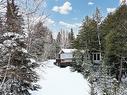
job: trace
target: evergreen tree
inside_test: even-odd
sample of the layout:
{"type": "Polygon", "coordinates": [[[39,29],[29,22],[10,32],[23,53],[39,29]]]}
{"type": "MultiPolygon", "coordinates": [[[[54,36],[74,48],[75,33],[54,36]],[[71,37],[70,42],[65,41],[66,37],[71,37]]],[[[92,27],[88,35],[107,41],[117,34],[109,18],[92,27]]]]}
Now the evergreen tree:
{"type": "Polygon", "coordinates": [[[16,6],[14,1],[16,0],[7,0],[7,6],[6,19],[7,17],[6,22],[6,30],[11,32],[15,32],[22,31],[23,27],[22,28],[21,23],[23,26],[23,21],[20,20],[23,20],[22,16],[18,14],[20,13],[18,12],[19,8],[17,6],[17,4],[16,6]]]}
{"type": "Polygon", "coordinates": [[[62,37],[61,39],[62,36],[60,32],[58,32],[57,36],[56,41],[59,46],[61,45],[61,43],[62,37]]]}
{"type": "Polygon", "coordinates": [[[99,49],[98,37],[97,28],[97,23],[95,19],[94,21],[94,19],[87,16],[85,19],[84,21],[83,19],[83,25],[82,23],[81,29],[78,35],[77,36],[76,40],[75,40],[73,45],[74,45],[75,48],[81,49],[89,51],[90,55],[91,63],[92,61],[92,55],[93,51],[98,51],[99,49]]]}
{"type": "Polygon", "coordinates": [[[121,6],[117,9],[115,13],[111,14],[108,15],[106,19],[105,19],[101,25],[101,29],[102,33],[101,34],[101,38],[103,42],[103,48],[105,52],[106,57],[106,61],[107,65],[111,66],[112,68],[112,75],[116,75],[115,76],[120,82],[122,75],[122,73],[127,71],[122,71],[122,68],[127,68],[126,66],[126,62],[122,60],[127,60],[125,59],[127,55],[127,46],[126,41],[127,43],[127,22],[126,24],[127,20],[127,6],[125,5],[123,5],[121,6]]]}
{"type": "Polygon", "coordinates": [[[30,95],[29,89],[30,90],[36,90],[40,87],[38,85],[34,84],[34,83],[38,81],[38,76],[34,70],[32,70],[38,66],[39,65],[35,62],[34,62],[31,60],[32,56],[27,52],[26,47],[25,36],[23,32],[23,21],[22,16],[18,14],[18,8],[15,4],[14,0],[7,0],[7,12],[6,19],[7,17],[6,24],[6,32],[5,30],[2,36],[2,40],[0,43],[0,81],[0,95],[30,95]]]}
{"type": "Polygon", "coordinates": [[[70,44],[69,48],[73,48],[73,43],[75,39],[73,29],[71,27],[71,32],[69,32],[68,36],[69,44],[70,44]]]}

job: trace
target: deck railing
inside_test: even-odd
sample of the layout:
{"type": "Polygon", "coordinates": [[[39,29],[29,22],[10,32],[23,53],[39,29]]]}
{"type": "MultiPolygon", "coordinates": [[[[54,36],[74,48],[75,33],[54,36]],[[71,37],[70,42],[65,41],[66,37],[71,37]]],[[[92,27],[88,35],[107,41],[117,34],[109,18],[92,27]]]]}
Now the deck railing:
{"type": "Polygon", "coordinates": [[[59,58],[57,59],[56,60],[57,63],[68,62],[72,62],[73,60],[73,58],[60,59],[59,58]]]}

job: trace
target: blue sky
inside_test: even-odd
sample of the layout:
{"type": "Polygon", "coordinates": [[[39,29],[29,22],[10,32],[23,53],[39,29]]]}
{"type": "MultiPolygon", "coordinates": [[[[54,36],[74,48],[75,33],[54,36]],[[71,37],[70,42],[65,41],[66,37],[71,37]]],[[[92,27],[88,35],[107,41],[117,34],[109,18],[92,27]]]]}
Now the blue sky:
{"type": "Polygon", "coordinates": [[[70,30],[68,29],[73,28],[75,33],[77,33],[78,30],[80,25],[81,25],[83,18],[88,15],[88,16],[92,16],[92,15],[95,11],[95,10],[97,6],[100,10],[103,17],[105,17],[106,16],[108,12],[114,11],[116,7],[117,8],[120,4],[120,2],[123,0],[46,0],[45,3],[45,8],[49,15],[48,17],[50,25],[49,26],[52,32],[55,33],[59,32],[61,28],[62,28],[66,30],[70,30]]]}

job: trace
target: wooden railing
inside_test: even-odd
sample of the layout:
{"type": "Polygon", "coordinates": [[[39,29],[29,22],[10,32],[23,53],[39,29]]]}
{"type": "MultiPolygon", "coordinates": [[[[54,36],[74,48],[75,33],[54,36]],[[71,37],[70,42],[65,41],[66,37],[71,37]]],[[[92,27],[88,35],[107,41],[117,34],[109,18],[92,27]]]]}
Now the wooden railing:
{"type": "Polygon", "coordinates": [[[67,58],[65,59],[56,59],[57,64],[58,63],[65,62],[72,62],[73,58],[67,58]]]}

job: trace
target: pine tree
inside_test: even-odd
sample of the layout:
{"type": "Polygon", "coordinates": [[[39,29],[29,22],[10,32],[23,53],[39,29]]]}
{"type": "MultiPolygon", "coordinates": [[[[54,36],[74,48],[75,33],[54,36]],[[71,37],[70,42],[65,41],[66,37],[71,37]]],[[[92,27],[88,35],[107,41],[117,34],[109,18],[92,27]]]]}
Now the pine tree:
{"type": "MultiPolygon", "coordinates": [[[[126,69],[126,62],[121,62],[121,59],[126,58],[127,50],[126,48],[127,44],[126,45],[127,37],[127,31],[126,27],[127,25],[126,21],[127,17],[127,6],[125,5],[123,5],[121,6],[117,9],[115,13],[111,14],[108,15],[106,19],[105,19],[101,25],[101,32],[102,30],[101,35],[102,37],[101,38],[103,42],[103,50],[105,51],[106,59],[106,64],[112,67],[112,75],[115,75],[118,80],[120,81],[122,76],[121,73],[124,71],[121,71],[124,66],[126,69]]],[[[125,70],[124,72],[126,72],[125,70]]]]}
{"type": "Polygon", "coordinates": [[[36,90],[40,87],[37,85],[32,83],[39,81],[38,80],[38,76],[34,70],[32,70],[38,66],[39,65],[35,62],[34,62],[31,60],[32,56],[28,53],[26,49],[27,45],[25,41],[25,36],[23,32],[23,20],[21,15],[18,15],[18,8],[15,4],[14,0],[7,0],[7,12],[6,19],[7,17],[6,24],[6,32],[5,30],[2,36],[2,40],[0,43],[0,68],[0,95],[30,95],[29,89],[30,90],[36,90]]]}
{"type": "Polygon", "coordinates": [[[58,32],[56,40],[58,46],[61,47],[60,45],[61,45],[62,36],[60,32],[58,32]]]}
{"type": "Polygon", "coordinates": [[[17,5],[15,5],[14,1],[16,0],[7,0],[7,6],[6,19],[7,17],[6,23],[6,27],[7,31],[14,32],[22,31],[23,27],[19,24],[22,24],[23,26],[23,22],[20,21],[23,20],[21,15],[18,14],[19,7],[18,9],[17,5]]]}
{"type": "Polygon", "coordinates": [[[71,27],[71,32],[68,33],[68,37],[69,43],[70,44],[69,48],[73,48],[73,43],[75,39],[73,29],[71,27]]]}
{"type": "Polygon", "coordinates": [[[76,41],[75,39],[74,44],[75,48],[81,49],[89,51],[90,59],[92,63],[92,54],[94,51],[98,51],[99,49],[98,37],[97,28],[97,23],[95,19],[93,18],[89,18],[91,17],[86,16],[85,20],[83,20],[83,25],[82,23],[81,29],[78,35],[77,36],[76,41]]]}

